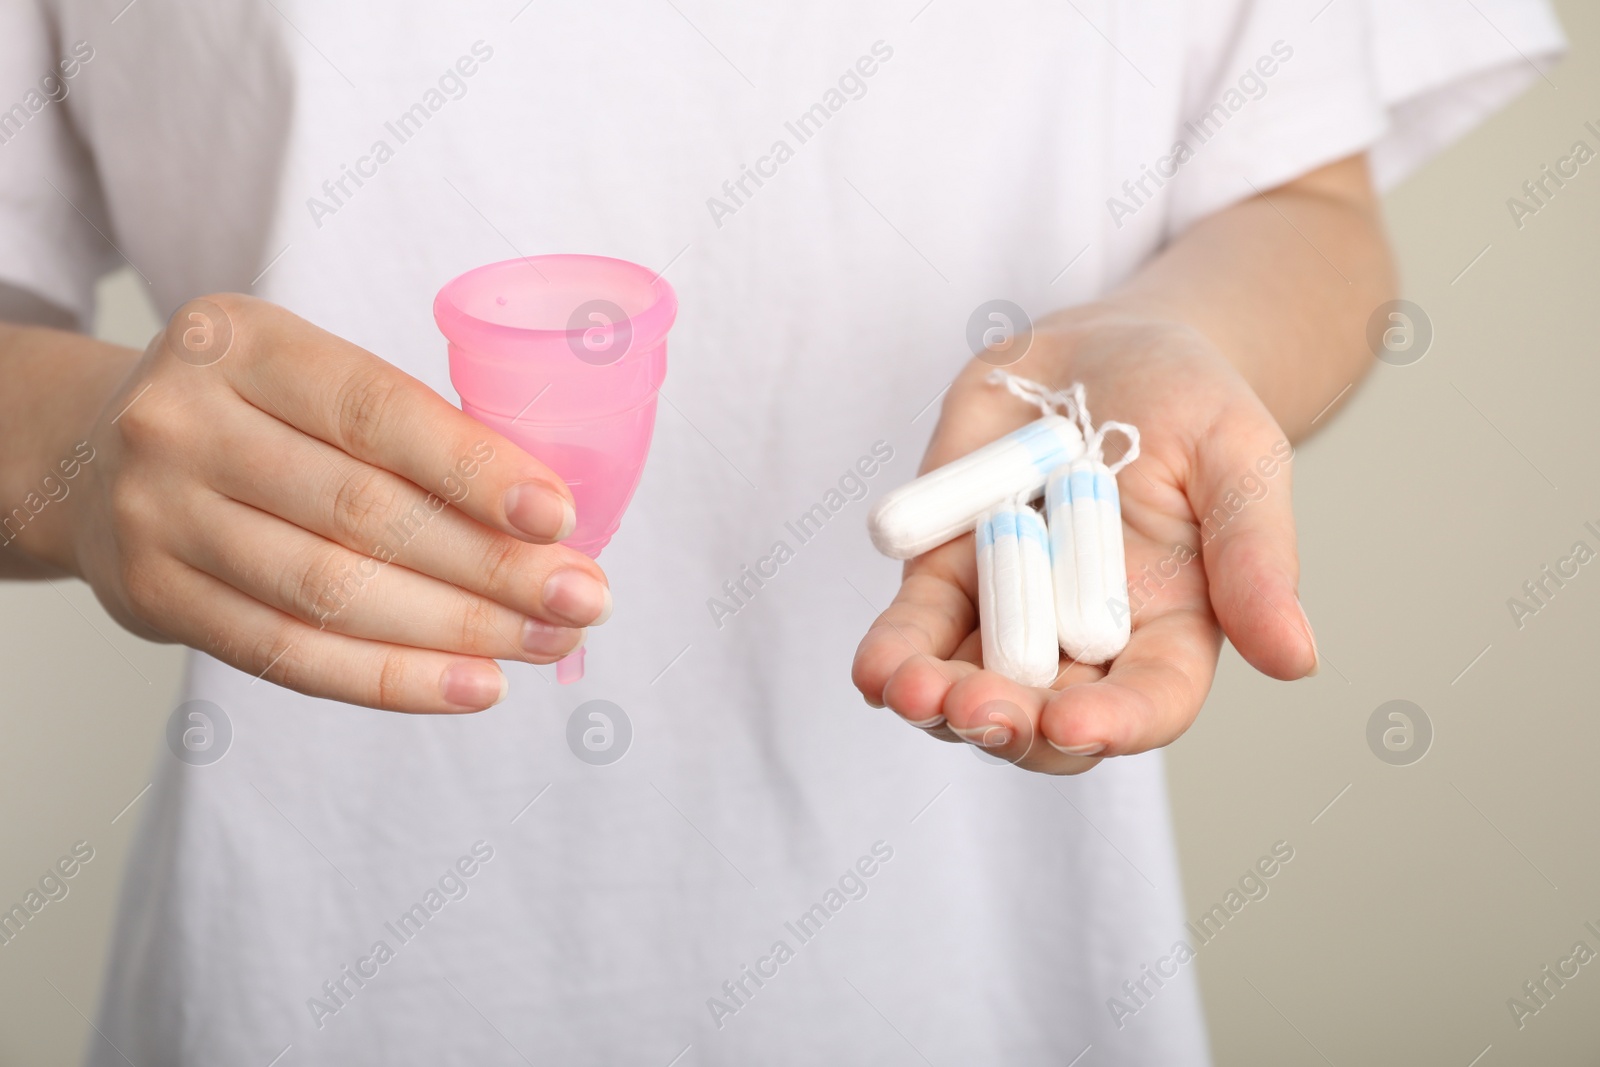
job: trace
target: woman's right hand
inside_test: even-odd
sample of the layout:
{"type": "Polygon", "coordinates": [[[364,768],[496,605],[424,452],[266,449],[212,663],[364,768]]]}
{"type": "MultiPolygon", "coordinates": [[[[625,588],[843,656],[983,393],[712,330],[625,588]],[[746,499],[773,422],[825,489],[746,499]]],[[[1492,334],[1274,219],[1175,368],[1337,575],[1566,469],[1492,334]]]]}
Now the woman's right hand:
{"type": "Polygon", "coordinates": [[[127,374],[86,434],[94,453],[61,508],[68,541],[61,564],[84,578],[117,621],[145,637],[186,643],[245,672],[304,693],[387,710],[436,713],[482,710],[506,696],[506,681],[495,658],[551,663],[580,645],[587,625],[605,621],[612,604],[604,574],[590,558],[555,542],[571,533],[576,518],[569,488],[545,466],[382,359],[264,301],[228,293],[186,303],[127,374]]]}

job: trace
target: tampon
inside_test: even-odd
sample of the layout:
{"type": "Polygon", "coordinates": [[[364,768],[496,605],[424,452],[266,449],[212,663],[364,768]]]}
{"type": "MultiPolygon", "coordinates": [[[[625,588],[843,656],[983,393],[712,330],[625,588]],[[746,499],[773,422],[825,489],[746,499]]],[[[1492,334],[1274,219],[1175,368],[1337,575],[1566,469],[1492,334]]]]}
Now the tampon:
{"type": "Polygon", "coordinates": [[[1052,470],[1081,456],[1085,442],[1077,425],[1062,415],[1049,414],[995,441],[889,492],[873,507],[868,520],[871,539],[881,553],[895,559],[910,559],[973,529],[984,511],[1020,495],[1029,500],[1040,494],[1052,470]]]}
{"type": "Polygon", "coordinates": [[[1045,521],[1020,497],[986,510],[976,524],[976,542],[980,630],[984,666],[1026,686],[1049,686],[1056,678],[1059,662],[1054,602],[1051,586],[1050,560],[1045,521]]]}
{"type": "Polygon", "coordinates": [[[1100,460],[1083,457],[1051,475],[1046,489],[1046,510],[1054,591],[1054,613],[1061,648],[1077,661],[1089,664],[1103,664],[1125,649],[1131,632],[1120,505],[1115,475],[1100,460]]]}

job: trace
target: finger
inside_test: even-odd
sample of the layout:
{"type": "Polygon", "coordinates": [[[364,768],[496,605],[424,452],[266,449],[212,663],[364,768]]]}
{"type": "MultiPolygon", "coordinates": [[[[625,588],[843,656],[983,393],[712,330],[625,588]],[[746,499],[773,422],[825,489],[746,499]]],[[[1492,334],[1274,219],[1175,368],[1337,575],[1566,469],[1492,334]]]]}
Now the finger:
{"type": "Polygon", "coordinates": [[[1242,412],[1218,424],[1248,428],[1214,434],[1199,449],[1188,492],[1201,526],[1202,553],[1209,582],[1209,596],[1224,632],[1250,665],[1272,677],[1287,680],[1316,673],[1317,655],[1314,637],[1297,596],[1299,565],[1291,497],[1291,447],[1264,410],[1242,412]]]}
{"type": "Polygon", "coordinates": [[[602,623],[611,615],[611,594],[602,569],[585,555],[562,545],[534,546],[485,526],[398,476],[324,446],[262,414],[257,419],[240,419],[226,430],[227,439],[207,473],[208,481],[221,493],[365,555],[388,560],[498,602],[532,618],[560,626],[580,627],[602,623]]]}
{"type": "Polygon", "coordinates": [[[971,593],[964,583],[975,580],[975,563],[965,561],[974,553],[971,536],[963,536],[907,564],[905,579],[889,607],[874,621],[859,646],[852,667],[852,680],[869,701],[880,706],[887,703],[884,693],[888,681],[908,659],[919,658],[936,661],[949,660],[965,638],[977,628],[971,593]],[[970,568],[974,574],[971,578],[963,572],[970,568]]]}
{"type": "Polygon", "coordinates": [[[1068,687],[1051,697],[1042,710],[1039,724],[1044,740],[1059,753],[1076,757],[1127,755],[1170,744],[1195,720],[1213,679],[1221,642],[1220,630],[1206,608],[1194,607],[1169,609],[1146,617],[1102,680],[1068,687]]]}
{"type": "Polygon", "coordinates": [[[1084,770],[1091,764],[1083,760],[1069,760],[1046,745],[1038,729],[1039,716],[1050,690],[1024,686],[993,671],[973,669],[963,674],[947,691],[943,705],[947,726],[954,736],[981,749],[987,754],[1030,770],[1051,771],[1059,764],[1075,764],[1084,770]]]}
{"type": "Polygon", "coordinates": [[[361,555],[255,508],[218,496],[200,507],[195,531],[176,547],[183,560],[261,602],[316,628],[381,642],[484,657],[550,663],[573,651],[583,641],[584,630],[554,626],[525,616],[496,602],[394,564],[361,555]],[[213,531],[227,531],[228,542],[252,545],[250,553],[230,551],[213,531]]]}
{"type": "Polygon", "coordinates": [[[1056,689],[1093,682],[1104,676],[1101,667],[1079,664],[1063,658],[1062,669],[1050,689],[1023,686],[991,670],[965,671],[948,689],[942,705],[949,729],[960,739],[983,749],[988,754],[1028,770],[1057,774],[1077,774],[1094,766],[1094,759],[1064,754],[1049,744],[1040,727],[1041,716],[1056,689]]]}
{"type": "Polygon", "coordinates": [[[907,659],[897,668],[884,687],[884,703],[909,724],[948,741],[964,741],[948,727],[944,707],[948,691],[961,678],[980,669],[975,664],[959,661],[941,661],[925,655],[918,655],[907,659]]]}
{"type": "Polygon", "coordinates": [[[384,710],[415,713],[458,713],[480,711],[504,699],[509,687],[502,671],[492,660],[382,643],[317,629],[243,594],[225,582],[173,561],[162,573],[152,575],[151,599],[165,618],[176,620],[170,636],[251,675],[308,695],[384,710]]]}
{"type": "Polygon", "coordinates": [[[393,472],[428,491],[448,499],[476,520],[523,539],[548,544],[571,534],[576,522],[571,492],[558,476],[510,441],[467,416],[422,383],[369,352],[292,316],[272,315],[269,324],[251,343],[256,358],[222,362],[240,396],[263,411],[368,463],[393,472]]]}

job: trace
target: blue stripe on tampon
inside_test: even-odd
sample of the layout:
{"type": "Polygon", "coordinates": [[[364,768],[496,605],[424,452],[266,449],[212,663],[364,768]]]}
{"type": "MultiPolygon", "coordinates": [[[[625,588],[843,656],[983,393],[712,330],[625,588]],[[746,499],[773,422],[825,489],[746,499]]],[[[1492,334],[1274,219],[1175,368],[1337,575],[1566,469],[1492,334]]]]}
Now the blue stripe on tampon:
{"type": "Polygon", "coordinates": [[[1017,440],[1027,448],[1032,464],[1039,473],[1047,475],[1057,467],[1070,461],[1073,457],[1068,455],[1059,435],[1055,432],[1054,424],[1040,420],[1017,431],[1017,440]]]}
{"type": "Polygon", "coordinates": [[[1001,539],[1030,539],[1048,550],[1046,529],[1043,520],[1030,508],[1017,511],[1007,510],[996,512],[992,519],[978,522],[976,529],[978,547],[986,547],[1001,539]]]}
{"type": "Polygon", "coordinates": [[[992,520],[992,535],[995,540],[1009,537],[1014,539],[1018,536],[1016,513],[1007,509],[995,513],[992,520]]]}
{"type": "Polygon", "coordinates": [[[1034,541],[1048,554],[1049,548],[1046,527],[1042,518],[1030,508],[1025,513],[1019,512],[1016,519],[1016,526],[1020,535],[1034,541]]]}
{"type": "Polygon", "coordinates": [[[1069,475],[1068,494],[1068,499],[1073,501],[1082,500],[1089,500],[1095,498],[1095,476],[1093,471],[1087,469],[1073,470],[1069,475]]]}
{"type": "Polygon", "coordinates": [[[1114,502],[1118,500],[1116,478],[1106,471],[1097,471],[1095,476],[1094,495],[1096,499],[1114,502]]]}

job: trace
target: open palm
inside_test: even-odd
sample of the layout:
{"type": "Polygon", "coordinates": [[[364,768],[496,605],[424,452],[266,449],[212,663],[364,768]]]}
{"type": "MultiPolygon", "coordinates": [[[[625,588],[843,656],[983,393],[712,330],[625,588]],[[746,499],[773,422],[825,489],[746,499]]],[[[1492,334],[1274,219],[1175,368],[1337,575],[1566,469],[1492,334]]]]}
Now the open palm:
{"type": "MultiPolygon", "coordinates": [[[[1083,381],[1093,417],[1131,422],[1141,430],[1141,456],[1119,474],[1133,632],[1127,648],[1106,668],[1076,663],[1064,655],[1051,688],[1026,687],[983,667],[978,627],[976,558],[971,533],[907,562],[900,592],[862,638],[852,676],[865,698],[945,740],[971,742],[1024,768],[1050,773],[1079,773],[1107,756],[1132,754],[1171,743],[1194,721],[1213,679],[1224,633],[1249,663],[1274,678],[1292,679],[1316,672],[1315,642],[1297,597],[1298,563],[1290,496],[1289,446],[1277,424],[1243,379],[1202,336],[1187,328],[1101,305],[1063,313],[1036,328],[1025,358],[1007,370],[1055,387],[1083,381]]],[[[985,380],[993,365],[980,359],[968,366],[951,386],[922,469],[936,468],[1037,418],[1038,412],[985,380]]]]}

